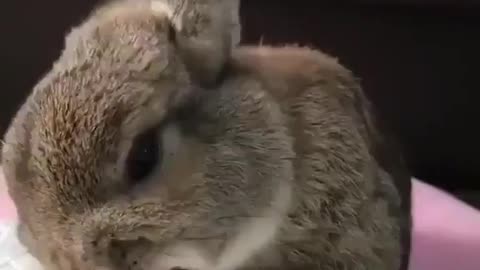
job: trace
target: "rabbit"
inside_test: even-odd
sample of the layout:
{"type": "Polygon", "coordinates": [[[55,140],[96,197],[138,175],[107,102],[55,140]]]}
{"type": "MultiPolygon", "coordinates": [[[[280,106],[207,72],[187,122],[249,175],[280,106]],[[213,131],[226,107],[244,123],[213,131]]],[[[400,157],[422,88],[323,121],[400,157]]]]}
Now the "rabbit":
{"type": "Polygon", "coordinates": [[[274,46],[240,45],[235,1],[122,1],[103,4],[67,35],[63,52],[51,69],[37,84],[13,119],[4,138],[2,163],[10,194],[17,207],[19,222],[19,239],[47,270],[116,270],[131,269],[154,270],[330,270],[407,270],[410,250],[410,173],[393,138],[377,116],[355,75],[336,59],[316,49],[294,45],[274,46]],[[202,25],[187,15],[195,12],[207,22],[202,25]],[[208,8],[201,10],[191,3],[204,3],[208,8]],[[179,9],[177,3],[187,3],[189,8],[179,9]]]}

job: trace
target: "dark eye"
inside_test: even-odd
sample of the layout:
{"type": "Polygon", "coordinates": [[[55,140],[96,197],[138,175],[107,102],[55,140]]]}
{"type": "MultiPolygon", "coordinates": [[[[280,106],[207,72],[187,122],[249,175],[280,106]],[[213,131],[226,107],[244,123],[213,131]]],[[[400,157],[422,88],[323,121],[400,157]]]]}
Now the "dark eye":
{"type": "Polygon", "coordinates": [[[177,40],[176,35],[176,30],[173,24],[171,22],[168,26],[168,40],[173,43],[176,43],[177,40]]]}
{"type": "Polygon", "coordinates": [[[162,151],[160,143],[158,138],[157,129],[151,129],[135,138],[128,156],[126,163],[126,171],[129,179],[133,182],[138,182],[143,180],[148,177],[152,173],[162,160],[162,151]]]}

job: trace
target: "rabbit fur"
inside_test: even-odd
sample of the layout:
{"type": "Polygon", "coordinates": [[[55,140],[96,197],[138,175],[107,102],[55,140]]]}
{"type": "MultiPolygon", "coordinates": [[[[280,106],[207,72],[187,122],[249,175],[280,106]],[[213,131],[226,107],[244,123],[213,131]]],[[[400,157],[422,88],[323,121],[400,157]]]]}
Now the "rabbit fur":
{"type": "Polygon", "coordinates": [[[228,1],[202,1],[211,8],[198,13],[208,22],[200,28],[197,20],[189,20],[188,9],[176,13],[171,1],[118,1],[101,6],[67,36],[65,49],[52,68],[36,86],[14,118],[4,140],[2,160],[10,194],[18,208],[20,239],[47,270],[113,270],[132,269],[155,270],[228,270],[307,269],[406,270],[410,245],[410,176],[398,154],[376,120],[356,78],[333,58],[321,52],[304,47],[237,46],[238,36],[229,16],[234,16],[228,1]],[[137,146],[148,152],[159,148],[153,167],[148,167],[134,151],[137,146]],[[138,168],[143,177],[134,178],[131,173],[138,168]]]}

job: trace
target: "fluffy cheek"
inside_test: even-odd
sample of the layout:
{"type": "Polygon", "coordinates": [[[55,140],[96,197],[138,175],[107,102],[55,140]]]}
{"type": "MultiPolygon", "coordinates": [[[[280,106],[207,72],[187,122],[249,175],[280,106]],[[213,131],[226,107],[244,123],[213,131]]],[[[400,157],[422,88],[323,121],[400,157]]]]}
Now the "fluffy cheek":
{"type": "MultiPolygon", "coordinates": [[[[217,223],[200,223],[194,222],[195,227],[190,227],[172,244],[163,249],[151,259],[145,269],[158,270],[186,269],[189,270],[234,270],[244,266],[248,266],[251,262],[252,258],[266,250],[274,249],[276,236],[282,223],[289,204],[291,189],[287,186],[281,186],[276,189],[274,198],[270,207],[261,212],[260,216],[247,218],[248,219],[230,218],[235,226],[221,226],[217,223]]],[[[276,264],[278,262],[267,259],[266,263],[276,264]]]]}

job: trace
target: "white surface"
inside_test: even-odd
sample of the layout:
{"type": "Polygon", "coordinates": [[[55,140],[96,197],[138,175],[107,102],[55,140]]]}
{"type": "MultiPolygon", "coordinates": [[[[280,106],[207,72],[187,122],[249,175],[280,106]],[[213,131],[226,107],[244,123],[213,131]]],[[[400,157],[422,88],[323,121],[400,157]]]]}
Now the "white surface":
{"type": "Polygon", "coordinates": [[[35,258],[32,257],[18,240],[17,236],[16,225],[15,223],[0,223],[0,270],[40,270],[42,269],[40,265],[35,258]]]}

